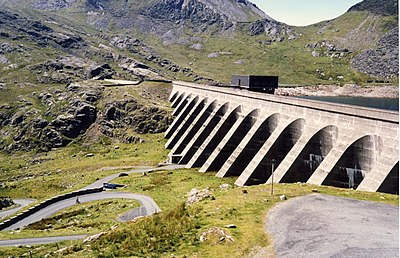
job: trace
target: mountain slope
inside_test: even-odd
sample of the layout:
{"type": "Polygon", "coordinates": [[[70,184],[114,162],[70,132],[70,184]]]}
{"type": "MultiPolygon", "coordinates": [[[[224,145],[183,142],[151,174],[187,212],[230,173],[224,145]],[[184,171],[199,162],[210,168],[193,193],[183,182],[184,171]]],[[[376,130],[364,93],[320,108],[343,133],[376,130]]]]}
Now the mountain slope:
{"type": "Polygon", "coordinates": [[[336,19],[305,27],[294,27],[272,20],[247,0],[130,0],[126,1],[108,0],[0,0],[0,149],[9,151],[39,149],[46,150],[83,139],[88,135],[120,141],[122,132],[144,133],[163,131],[170,121],[169,115],[162,103],[155,101],[139,102],[142,96],[160,95],[155,91],[126,94],[122,91],[109,91],[103,79],[141,80],[183,80],[216,83],[228,83],[232,74],[256,74],[279,75],[281,84],[301,85],[358,83],[363,85],[369,81],[387,81],[398,84],[398,13],[389,6],[395,6],[395,0],[386,1],[388,5],[376,6],[373,1],[364,1],[336,19]],[[80,117],[87,117],[89,122],[82,121],[80,117]],[[112,95],[112,102],[107,100],[112,95]]]}

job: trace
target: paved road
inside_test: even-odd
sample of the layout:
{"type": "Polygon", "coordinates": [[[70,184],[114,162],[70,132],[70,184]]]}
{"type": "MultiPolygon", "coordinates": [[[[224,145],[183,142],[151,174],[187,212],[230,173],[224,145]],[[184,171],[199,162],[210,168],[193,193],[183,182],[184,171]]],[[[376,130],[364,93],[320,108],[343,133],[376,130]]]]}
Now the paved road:
{"type": "Polygon", "coordinates": [[[315,194],[296,198],[281,203],[269,212],[266,229],[272,235],[275,245],[276,257],[356,257],[387,258],[399,257],[399,211],[398,207],[372,202],[362,201],[319,194],[315,194]]]}
{"type": "MultiPolygon", "coordinates": [[[[122,192],[108,192],[103,192],[85,195],[78,197],[81,203],[89,202],[98,200],[111,199],[123,198],[128,199],[134,199],[140,202],[143,208],[141,213],[136,216],[143,216],[152,214],[160,211],[160,209],[151,197],[146,196],[142,195],[122,192]]],[[[3,230],[13,230],[24,227],[28,225],[41,220],[42,219],[47,218],[60,211],[76,204],[76,196],[68,199],[58,202],[44,208],[22,220],[3,230]]]]}
{"type": "MultiPolygon", "coordinates": [[[[83,203],[98,200],[120,198],[135,199],[141,203],[141,207],[128,211],[118,219],[123,222],[131,220],[139,216],[146,216],[160,211],[160,209],[152,198],[144,195],[135,194],[120,192],[113,192],[107,191],[105,192],[90,194],[79,197],[80,202],[83,203]]],[[[4,230],[11,230],[23,227],[32,223],[39,221],[44,218],[47,218],[61,210],[67,208],[76,204],[76,198],[73,197],[49,206],[11,226],[4,230]]],[[[75,240],[85,238],[87,235],[79,235],[75,236],[63,236],[57,237],[35,238],[22,239],[0,240],[0,246],[30,245],[35,244],[44,244],[68,240],[75,240]]],[[[108,182],[118,177],[120,173],[117,173],[99,180],[81,189],[95,188],[103,186],[103,183],[108,182]]],[[[151,169],[152,171],[169,170],[184,168],[182,165],[169,165],[167,166],[159,167],[151,169]]],[[[150,168],[143,168],[124,172],[128,174],[148,172],[150,168]]]]}
{"type": "Polygon", "coordinates": [[[34,199],[14,199],[13,202],[19,206],[8,210],[0,211],[0,219],[2,219],[17,212],[26,206],[27,206],[35,201],[34,199]]]}
{"type": "Polygon", "coordinates": [[[72,236],[67,236],[47,237],[38,238],[22,239],[21,239],[0,240],[0,246],[22,246],[40,244],[46,244],[63,241],[74,240],[78,240],[87,237],[87,235],[74,235],[72,236]]]}

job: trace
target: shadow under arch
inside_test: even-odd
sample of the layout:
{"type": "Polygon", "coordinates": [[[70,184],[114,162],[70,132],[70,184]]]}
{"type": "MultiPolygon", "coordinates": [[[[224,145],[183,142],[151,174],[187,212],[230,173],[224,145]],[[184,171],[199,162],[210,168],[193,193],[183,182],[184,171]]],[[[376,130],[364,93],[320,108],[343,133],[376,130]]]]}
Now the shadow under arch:
{"type": "Polygon", "coordinates": [[[185,95],[184,91],[182,94],[181,92],[181,94],[177,96],[176,100],[172,103],[171,107],[174,108],[176,108],[181,102],[185,95]]]}
{"type": "Polygon", "coordinates": [[[239,176],[245,169],[264,144],[268,139],[272,133],[276,128],[279,122],[280,118],[280,114],[276,113],[266,118],[264,122],[260,125],[256,132],[232,164],[224,176],[239,176]]]}
{"type": "Polygon", "coordinates": [[[229,110],[229,103],[225,103],[219,108],[210,121],[205,127],[198,137],[197,138],[192,145],[188,146],[190,148],[186,151],[182,150],[186,152],[179,162],[177,163],[180,164],[187,164],[193,156],[201,146],[202,144],[207,138],[215,127],[229,110]]]}
{"type": "Polygon", "coordinates": [[[169,139],[175,132],[181,124],[185,119],[189,113],[193,108],[199,100],[199,97],[197,96],[191,100],[190,99],[190,95],[189,95],[178,109],[182,108],[178,115],[182,112],[182,113],[180,116],[176,117],[174,122],[170,127],[166,133],[165,136],[165,138],[169,139]],[[185,109],[182,107],[186,106],[187,103],[189,103],[187,107],[185,109]]]}
{"type": "Polygon", "coordinates": [[[176,91],[178,92],[174,92],[176,93],[171,97],[169,101],[172,103],[173,101],[174,103],[174,100],[178,97],[179,93],[179,91],[176,91]]]}
{"type": "Polygon", "coordinates": [[[247,181],[245,185],[252,185],[266,183],[272,173],[272,160],[274,160],[274,168],[277,168],[282,161],[290,151],[297,142],[301,136],[303,132],[305,124],[305,120],[303,118],[299,118],[294,121],[286,127],[273,144],[268,152],[247,181]]]}
{"type": "Polygon", "coordinates": [[[194,136],[201,128],[201,127],[206,121],[210,116],[217,106],[217,102],[215,99],[214,101],[210,103],[207,107],[205,112],[200,117],[197,122],[188,133],[176,149],[176,151],[172,154],[180,154],[186,147],[190,141],[194,136]]]}
{"type": "Polygon", "coordinates": [[[386,193],[399,195],[399,162],[397,162],[397,163],[391,170],[388,175],[382,183],[380,187],[378,188],[378,192],[381,192],[386,193]]]}
{"type": "Polygon", "coordinates": [[[242,121],[236,130],[229,139],[219,152],[218,154],[207,169],[207,171],[215,171],[219,170],[234,151],[246,135],[251,129],[254,125],[259,117],[260,111],[259,109],[255,109],[248,114],[242,121]]]}
{"type": "Polygon", "coordinates": [[[193,167],[200,167],[207,161],[208,157],[212,154],[215,149],[231,128],[239,118],[240,115],[239,115],[242,111],[242,106],[237,106],[229,115],[225,120],[212,138],[193,164],[192,168],[193,167]]]}
{"type": "Polygon", "coordinates": [[[382,151],[383,145],[382,139],[376,135],[368,135],[359,139],[349,146],[330,172],[321,185],[328,185],[338,187],[356,189],[368,173],[376,163],[376,161],[379,157],[382,151]]]}
{"type": "Polygon", "coordinates": [[[182,124],[181,128],[177,127],[176,130],[177,131],[175,135],[172,139],[170,143],[165,147],[168,149],[172,149],[179,140],[181,137],[188,129],[198,115],[205,106],[207,101],[208,101],[208,98],[202,99],[196,107],[198,100],[195,100],[199,97],[197,97],[193,100],[194,102],[193,106],[188,107],[189,111],[182,122],[182,124]],[[192,113],[189,115],[190,111],[192,113]]]}
{"type": "Polygon", "coordinates": [[[294,162],[287,171],[280,181],[280,183],[308,182],[308,180],[320,164],[331,150],[337,139],[338,135],[338,128],[332,125],[324,128],[318,131],[308,142],[294,162]]]}

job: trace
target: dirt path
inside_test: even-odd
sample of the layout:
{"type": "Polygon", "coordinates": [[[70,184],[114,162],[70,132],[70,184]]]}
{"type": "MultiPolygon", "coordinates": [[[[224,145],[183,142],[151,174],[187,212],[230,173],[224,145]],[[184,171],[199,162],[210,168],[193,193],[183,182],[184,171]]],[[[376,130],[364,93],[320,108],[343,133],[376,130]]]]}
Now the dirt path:
{"type": "Polygon", "coordinates": [[[399,257],[399,211],[398,207],[372,202],[362,201],[319,194],[315,194],[306,196],[295,198],[280,204],[272,209],[268,214],[266,229],[272,236],[275,246],[276,257],[376,257],[399,257]]]}

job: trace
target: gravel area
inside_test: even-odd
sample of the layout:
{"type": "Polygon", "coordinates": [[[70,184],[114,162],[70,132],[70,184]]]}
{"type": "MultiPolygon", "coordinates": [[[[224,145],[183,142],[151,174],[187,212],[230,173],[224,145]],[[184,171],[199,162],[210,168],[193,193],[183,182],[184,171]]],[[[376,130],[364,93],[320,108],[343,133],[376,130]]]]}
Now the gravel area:
{"type": "Polygon", "coordinates": [[[399,98],[399,86],[362,86],[350,84],[347,84],[343,86],[329,85],[308,86],[298,87],[281,87],[276,90],[275,94],[279,95],[290,96],[336,96],[359,97],[384,98],[399,98]]]}
{"type": "Polygon", "coordinates": [[[350,199],[319,194],[313,194],[307,196],[295,198],[284,202],[273,208],[268,214],[266,229],[272,236],[275,247],[276,257],[386,257],[390,258],[399,257],[399,208],[394,206],[371,202],[350,199]]]}

